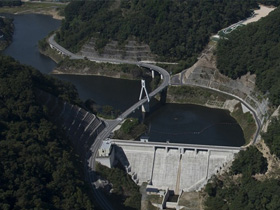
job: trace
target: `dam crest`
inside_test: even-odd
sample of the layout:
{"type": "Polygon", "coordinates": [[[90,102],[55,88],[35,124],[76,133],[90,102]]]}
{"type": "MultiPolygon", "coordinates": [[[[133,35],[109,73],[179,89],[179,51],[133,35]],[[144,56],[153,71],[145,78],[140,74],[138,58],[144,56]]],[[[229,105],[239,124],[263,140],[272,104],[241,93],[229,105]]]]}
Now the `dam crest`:
{"type": "MultiPolygon", "coordinates": [[[[208,179],[213,175],[218,173],[226,167],[233,159],[235,154],[239,152],[242,148],[238,147],[215,146],[207,145],[199,145],[152,142],[144,142],[123,140],[109,139],[106,144],[111,144],[112,148],[111,154],[113,154],[114,160],[111,160],[111,163],[118,161],[124,166],[126,170],[131,176],[134,182],[140,185],[145,182],[158,189],[167,188],[177,194],[181,192],[197,191],[206,184],[208,179]]],[[[106,158],[96,158],[99,162],[110,167],[112,167],[104,162],[106,158]]]]}

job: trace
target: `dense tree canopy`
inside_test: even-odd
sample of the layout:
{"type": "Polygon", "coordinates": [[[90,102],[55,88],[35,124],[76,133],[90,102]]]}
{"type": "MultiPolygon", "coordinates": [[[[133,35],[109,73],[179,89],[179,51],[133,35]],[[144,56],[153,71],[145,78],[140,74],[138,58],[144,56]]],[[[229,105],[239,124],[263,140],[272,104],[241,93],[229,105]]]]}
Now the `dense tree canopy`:
{"type": "Polygon", "coordinates": [[[131,176],[127,174],[124,170],[117,168],[110,169],[105,166],[98,164],[96,169],[99,174],[113,184],[113,189],[109,196],[116,209],[129,210],[137,210],[141,208],[141,195],[139,191],[139,186],[138,186],[132,181],[131,176]]]}
{"type": "Polygon", "coordinates": [[[119,130],[115,131],[114,134],[113,138],[120,139],[137,139],[147,131],[147,127],[145,124],[138,122],[140,121],[136,118],[130,118],[126,119],[119,130]]]}
{"type": "Polygon", "coordinates": [[[232,165],[231,170],[233,174],[248,173],[253,175],[259,173],[265,173],[267,170],[267,162],[260,151],[255,147],[253,146],[251,146],[247,148],[246,151],[241,151],[238,153],[238,157],[233,161],[232,165]]]}
{"type": "Polygon", "coordinates": [[[62,23],[61,31],[57,33],[57,38],[60,44],[76,53],[91,36],[97,38],[96,47],[100,49],[106,45],[109,40],[116,40],[122,43],[128,39],[134,37],[148,44],[153,52],[166,60],[193,60],[201,51],[208,42],[210,34],[215,33],[222,28],[249,16],[252,8],[257,8],[256,0],[241,1],[237,0],[206,1],[202,0],[191,1],[171,0],[122,0],[119,5],[116,1],[72,1],[65,9],[65,19],[62,23]]]}
{"type": "Polygon", "coordinates": [[[80,163],[74,155],[73,151],[65,137],[62,130],[58,129],[48,118],[46,108],[36,102],[35,93],[36,89],[42,89],[46,91],[54,92],[56,95],[72,102],[78,101],[77,94],[73,88],[60,82],[45,76],[30,67],[24,66],[15,61],[11,58],[1,55],[0,60],[0,168],[0,209],[92,209],[93,205],[89,198],[85,185],[78,169],[80,163]]]}
{"type": "Polygon", "coordinates": [[[270,124],[266,133],[262,134],[263,137],[266,144],[269,148],[272,154],[275,154],[279,159],[280,157],[280,120],[276,118],[273,118],[271,123],[270,124]]]}
{"type": "MultiPolygon", "coordinates": [[[[275,210],[280,209],[280,183],[279,179],[271,178],[267,178],[262,181],[255,180],[252,175],[265,172],[267,164],[262,155],[256,148],[251,146],[245,151],[240,152],[234,161],[231,168],[230,174],[242,174],[239,178],[226,175],[221,179],[216,178],[206,185],[205,191],[208,195],[205,204],[207,210],[226,209],[232,210],[239,209],[258,209],[262,210],[264,209],[275,210]]],[[[280,157],[280,146],[279,142],[280,132],[280,120],[274,118],[268,128],[268,132],[262,135],[271,152],[279,157],[280,157]]]]}
{"type": "Polygon", "coordinates": [[[247,209],[262,210],[267,209],[272,210],[276,210],[280,208],[280,181],[272,178],[261,181],[256,180],[253,175],[257,173],[265,173],[267,169],[267,162],[263,155],[258,151],[256,147],[252,146],[245,151],[241,151],[236,158],[233,163],[229,174],[225,174],[219,178],[215,177],[211,182],[206,185],[205,192],[209,195],[205,201],[206,210],[226,209],[230,210],[243,209],[247,209]],[[239,173],[239,176],[234,178],[230,175],[239,173]]]}
{"type": "Polygon", "coordinates": [[[279,67],[280,63],[280,57],[278,56],[280,53],[280,30],[279,26],[280,22],[280,8],[278,8],[266,17],[255,23],[250,24],[245,27],[240,27],[228,35],[227,39],[220,40],[217,49],[217,57],[218,67],[221,72],[234,79],[243,75],[248,72],[255,73],[257,76],[256,86],[265,93],[269,92],[269,98],[274,105],[280,105],[280,71],[279,67]]]}
{"type": "Polygon", "coordinates": [[[267,5],[270,6],[279,6],[280,4],[280,0],[258,0],[257,2],[261,4],[267,5]]]}
{"type": "Polygon", "coordinates": [[[280,209],[280,184],[279,180],[273,179],[268,179],[264,181],[258,181],[251,177],[243,174],[242,178],[235,182],[232,180],[223,181],[219,180],[216,180],[212,183],[207,184],[206,188],[209,196],[205,202],[206,210],[215,210],[219,209],[236,210],[250,209],[255,210],[276,210],[280,209]]]}

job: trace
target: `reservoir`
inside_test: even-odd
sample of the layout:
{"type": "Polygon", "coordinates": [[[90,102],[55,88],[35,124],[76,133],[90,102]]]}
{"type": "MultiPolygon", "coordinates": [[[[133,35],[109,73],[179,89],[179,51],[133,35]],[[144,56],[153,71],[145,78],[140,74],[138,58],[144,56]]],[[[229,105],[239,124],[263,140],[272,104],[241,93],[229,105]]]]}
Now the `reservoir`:
{"type": "MultiPolygon", "coordinates": [[[[150,141],[157,141],[196,144],[216,145],[227,146],[240,146],[244,144],[243,132],[240,127],[227,111],[216,109],[212,109],[195,105],[166,104],[152,112],[146,120],[149,130],[150,141]]],[[[49,16],[30,14],[32,15],[20,15],[14,16],[14,21],[15,29],[12,44],[3,53],[9,55],[24,64],[30,65],[41,71],[42,73],[49,74],[56,65],[51,59],[39,53],[37,45],[38,41],[44,38],[52,31],[58,29],[60,25],[60,21],[54,19],[49,16]]],[[[94,76],[60,75],[56,75],[57,78],[70,82],[75,85],[82,100],[92,98],[97,104],[104,105],[110,105],[122,111],[128,108],[138,100],[141,87],[140,81],[135,81],[94,76]]]]}

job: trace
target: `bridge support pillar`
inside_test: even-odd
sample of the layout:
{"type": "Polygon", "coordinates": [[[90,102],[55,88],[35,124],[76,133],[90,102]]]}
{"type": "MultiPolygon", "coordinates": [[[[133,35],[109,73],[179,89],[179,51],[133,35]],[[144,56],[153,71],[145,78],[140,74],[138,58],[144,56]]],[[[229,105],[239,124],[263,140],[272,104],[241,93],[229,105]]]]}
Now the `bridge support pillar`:
{"type": "Polygon", "coordinates": [[[152,71],[152,76],[153,80],[155,76],[155,73],[153,69],[152,71]]]}
{"type": "Polygon", "coordinates": [[[143,113],[149,112],[150,111],[149,104],[150,103],[144,103],[141,107],[143,113]]]}
{"type": "Polygon", "coordinates": [[[179,148],[179,150],[178,150],[180,154],[184,154],[184,148],[179,148]]]}

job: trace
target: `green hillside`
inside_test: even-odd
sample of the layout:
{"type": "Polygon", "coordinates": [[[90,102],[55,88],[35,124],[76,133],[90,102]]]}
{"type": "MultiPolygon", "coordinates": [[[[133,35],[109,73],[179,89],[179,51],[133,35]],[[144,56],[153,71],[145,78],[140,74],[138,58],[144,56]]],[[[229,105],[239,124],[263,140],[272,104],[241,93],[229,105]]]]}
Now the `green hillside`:
{"type": "Polygon", "coordinates": [[[256,86],[264,93],[269,93],[269,98],[274,105],[280,105],[280,68],[279,70],[280,62],[280,27],[279,29],[280,21],[280,9],[278,8],[272,12],[266,17],[255,23],[250,24],[245,27],[240,27],[229,35],[226,39],[219,41],[217,52],[217,61],[219,70],[224,74],[234,79],[235,79],[249,72],[257,75],[256,86]]]}
{"type": "Polygon", "coordinates": [[[70,85],[65,84],[48,76],[44,76],[33,68],[21,65],[10,57],[0,55],[0,155],[1,159],[0,164],[0,209],[93,209],[93,205],[89,197],[88,191],[81,175],[81,171],[83,167],[70,146],[61,129],[59,129],[48,119],[46,108],[36,102],[35,97],[35,90],[40,89],[50,92],[57,96],[73,103],[79,103],[75,89],[70,85]]]}
{"type": "MultiPolygon", "coordinates": [[[[233,162],[229,172],[215,178],[206,185],[205,192],[208,194],[205,200],[205,210],[227,209],[231,210],[240,209],[249,209],[264,210],[262,209],[276,210],[280,209],[280,193],[279,170],[279,159],[274,164],[276,167],[271,168],[269,174],[265,174],[267,170],[268,166],[267,160],[259,150],[255,146],[251,146],[245,151],[241,151],[237,156],[233,162]]],[[[280,121],[274,118],[268,128],[268,132],[262,135],[266,144],[269,148],[272,154],[276,155],[279,158],[280,156],[280,147],[279,143],[280,135],[279,129],[280,121]]],[[[271,162],[273,161],[269,158],[267,159],[271,162]]]]}
{"type": "Polygon", "coordinates": [[[251,9],[258,7],[255,0],[246,1],[232,0],[210,1],[198,0],[194,1],[168,0],[121,0],[119,1],[72,1],[65,9],[65,19],[62,23],[61,29],[57,34],[57,40],[61,45],[74,52],[79,51],[84,43],[91,37],[97,38],[96,43],[97,50],[102,48],[111,40],[118,40],[120,45],[130,38],[134,38],[149,45],[153,54],[157,54],[160,59],[167,61],[174,61],[183,60],[192,63],[208,42],[210,35],[227,26],[251,15],[251,9]]]}

